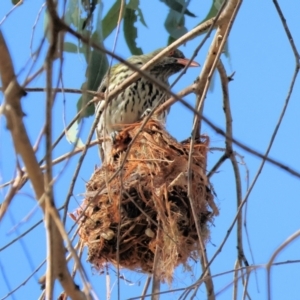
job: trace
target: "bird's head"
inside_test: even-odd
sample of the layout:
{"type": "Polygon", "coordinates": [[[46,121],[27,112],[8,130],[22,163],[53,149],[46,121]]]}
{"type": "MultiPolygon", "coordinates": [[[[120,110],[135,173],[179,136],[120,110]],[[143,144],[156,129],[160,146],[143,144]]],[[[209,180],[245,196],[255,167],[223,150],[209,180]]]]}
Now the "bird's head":
{"type": "MultiPolygon", "coordinates": [[[[193,61],[191,61],[189,65],[189,59],[185,58],[184,54],[183,54],[180,50],[176,49],[170,51],[163,57],[151,68],[150,72],[159,76],[163,76],[167,79],[172,75],[178,72],[188,65],[190,67],[196,67],[200,66],[197,62],[193,61]]],[[[152,58],[162,50],[163,49],[159,49],[151,53],[152,58]]]]}

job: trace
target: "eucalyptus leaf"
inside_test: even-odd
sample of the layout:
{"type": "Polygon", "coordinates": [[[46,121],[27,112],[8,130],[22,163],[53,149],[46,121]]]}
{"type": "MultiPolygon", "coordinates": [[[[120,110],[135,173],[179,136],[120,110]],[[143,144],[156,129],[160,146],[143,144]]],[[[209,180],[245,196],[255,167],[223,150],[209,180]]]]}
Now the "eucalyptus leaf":
{"type": "Polygon", "coordinates": [[[70,25],[74,25],[77,29],[81,29],[84,21],[85,20],[81,18],[81,14],[82,12],[80,7],[78,4],[78,0],[69,0],[67,6],[65,15],[65,19],[66,23],[70,25]]]}
{"type": "MultiPolygon", "coordinates": [[[[87,61],[86,80],[82,85],[82,89],[85,90],[86,89],[96,91],[98,88],[108,68],[108,60],[105,53],[92,48],[87,44],[82,44],[80,50],[84,55],[87,61]]],[[[95,43],[103,46],[102,23],[101,21],[102,17],[102,4],[100,3],[98,10],[97,25],[95,30],[92,35],[87,27],[84,31],[84,35],[91,36],[91,40],[95,43]]],[[[78,111],[88,103],[92,98],[92,96],[88,94],[83,94],[79,99],[77,103],[77,107],[78,111]]],[[[83,113],[81,117],[86,117],[90,116],[94,114],[94,105],[89,105],[83,113]]]]}
{"type": "Polygon", "coordinates": [[[50,39],[50,33],[48,27],[49,29],[50,16],[47,10],[45,10],[43,22],[43,28],[44,34],[49,42],[50,39]]]}
{"type": "Polygon", "coordinates": [[[13,0],[11,1],[13,5],[15,5],[19,3],[21,1],[19,0],[13,0]]]}
{"type": "Polygon", "coordinates": [[[224,45],[223,53],[228,59],[230,61],[231,56],[230,58],[229,47],[229,40],[227,39],[226,43],[224,45]]]}
{"type": "Polygon", "coordinates": [[[63,49],[66,52],[74,53],[78,53],[79,51],[79,50],[78,46],[70,42],[64,42],[63,49]]]}
{"type": "Polygon", "coordinates": [[[124,30],[124,36],[127,44],[130,50],[133,55],[139,55],[143,54],[143,52],[141,48],[137,47],[136,41],[137,35],[137,29],[134,25],[137,20],[137,18],[136,11],[132,9],[128,8],[125,9],[124,24],[123,28],[124,30]]]}
{"type": "Polygon", "coordinates": [[[128,8],[135,10],[137,9],[140,3],[139,4],[139,0],[130,0],[128,4],[125,6],[128,8]]]}
{"type": "Polygon", "coordinates": [[[176,39],[171,36],[169,36],[168,39],[167,45],[169,45],[173,43],[176,39]]]}
{"type": "Polygon", "coordinates": [[[138,7],[136,11],[137,13],[138,18],[139,16],[139,20],[143,26],[144,25],[146,27],[148,27],[146,23],[141,9],[138,7]]]}
{"type": "MultiPolygon", "coordinates": [[[[85,54],[88,60],[88,65],[86,73],[87,81],[83,84],[82,89],[86,89],[96,91],[100,84],[102,79],[106,72],[108,68],[108,60],[105,53],[99,51],[95,49],[90,49],[87,44],[85,48],[86,52],[85,54]]],[[[77,103],[77,107],[78,111],[88,103],[92,99],[92,95],[85,94],[80,97],[77,103]]],[[[81,117],[86,117],[91,116],[94,112],[94,105],[88,107],[81,117]]],[[[91,38],[95,43],[102,45],[101,39],[98,33],[94,33],[91,38]]]]}
{"type": "Polygon", "coordinates": [[[91,57],[89,65],[88,76],[88,83],[87,88],[90,90],[97,90],[98,87],[109,66],[107,57],[105,53],[99,51],[95,49],[91,51],[91,57]]]}
{"type": "Polygon", "coordinates": [[[121,0],[117,0],[113,5],[106,15],[103,19],[102,21],[103,35],[103,40],[105,40],[112,32],[116,27],[118,22],[121,5],[121,0]]]}
{"type": "Polygon", "coordinates": [[[136,11],[137,13],[138,18],[139,16],[139,20],[143,26],[147,27],[147,25],[144,18],[142,11],[139,6],[140,6],[140,1],[138,0],[130,0],[126,7],[136,11]]]}
{"type": "MultiPolygon", "coordinates": [[[[86,60],[87,64],[89,64],[90,54],[91,50],[92,52],[92,47],[88,44],[85,43],[81,43],[80,46],[80,51],[84,56],[86,60]]],[[[92,39],[92,34],[89,28],[86,28],[80,33],[84,36],[92,39]]],[[[93,41],[96,43],[101,43],[101,39],[98,38],[98,36],[96,40],[95,36],[93,41]]]]}
{"type": "Polygon", "coordinates": [[[170,36],[176,40],[177,39],[184,35],[188,31],[186,27],[184,25],[184,16],[183,16],[179,13],[173,10],[169,10],[171,11],[169,12],[165,22],[165,27],[170,36]]]}
{"type": "MultiPolygon", "coordinates": [[[[107,58],[105,54],[97,50],[92,50],[90,54],[91,56],[90,63],[86,73],[87,80],[85,86],[88,90],[91,90],[96,91],[98,88],[100,84],[102,79],[106,72],[108,68],[108,62],[107,58]]],[[[80,98],[77,103],[77,107],[78,111],[88,103],[92,98],[92,96],[88,94],[83,94],[80,98]]],[[[94,105],[90,106],[83,112],[82,117],[86,117],[90,116],[94,114],[94,105]]]]}
{"type": "Polygon", "coordinates": [[[191,17],[196,17],[196,15],[191,12],[181,3],[175,0],[160,0],[160,1],[165,3],[168,7],[177,12],[181,14],[185,14],[191,17]]]}
{"type": "MultiPolygon", "coordinates": [[[[212,18],[216,16],[222,5],[225,0],[214,0],[210,9],[207,15],[197,26],[212,18]]],[[[230,60],[229,46],[228,41],[227,41],[224,46],[223,52],[228,59],[230,60]]]]}
{"type": "MultiPolygon", "coordinates": [[[[89,65],[88,82],[87,88],[94,91],[98,89],[100,83],[108,68],[108,60],[105,53],[101,52],[97,50],[93,49],[92,51],[91,49],[91,56],[89,61],[89,65]]],[[[103,39],[101,21],[102,7],[100,4],[98,17],[97,21],[98,25],[97,24],[96,30],[92,35],[91,40],[92,38],[92,41],[102,46],[103,48],[103,39]]]]}
{"type": "MultiPolygon", "coordinates": [[[[95,32],[98,34],[99,42],[101,42],[103,41],[103,30],[102,17],[103,7],[102,0],[99,4],[98,9],[98,14],[96,22],[96,27],[95,32]]],[[[98,41],[93,40],[96,42],[98,42],[98,41]]],[[[99,1],[101,0],[97,0],[99,1]]]]}
{"type": "MultiPolygon", "coordinates": [[[[82,118],[92,116],[94,114],[95,110],[94,105],[91,105],[87,107],[80,117],[79,116],[78,123],[79,123],[82,118]]],[[[84,96],[82,96],[78,99],[77,104],[77,111],[80,111],[85,104],[86,103],[88,102],[84,96]]]]}
{"type": "Polygon", "coordinates": [[[83,147],[84,145],[84,144],[80,138],[78,138],[78,123],[75,122],[66,133],[66,138],[69,143],[74,144],[75,144],[76,149],[78,147],[83,147]]]}
{"type": "Polygon", "coordinates": [[[226,1],[224,0],[214,0],[210,9],[207,15],[197,26],[212,18],[216,16],[219,10],[222,5],[223,1],[226,1]]]}

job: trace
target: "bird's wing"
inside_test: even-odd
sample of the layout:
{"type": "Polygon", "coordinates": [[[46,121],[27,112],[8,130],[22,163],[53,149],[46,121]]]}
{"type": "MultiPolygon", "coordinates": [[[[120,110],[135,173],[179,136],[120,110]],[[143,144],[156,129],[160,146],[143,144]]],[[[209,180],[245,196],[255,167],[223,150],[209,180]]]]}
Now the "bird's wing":
{"type": "MultiPolygon", "coordinates": [[[[101,115],[103,112],[105,104],[105,100],[100,100],[100,101],[96,103],[95,108],[95,115],[96,119],[98,116],[98,123],[96,127],[96,136],[99,141],[103,136],[103,131],[99,123],[100,123],[101,115]]],[[[104,153],[102,145],[104,143],[100,143],[99,146],[99,155],[101,159],[102,163],[104,160],[104,153]]]]}
{"type": "MultiPolygon", "coordinates": [[[[103,138],[103,131],[100,124],[101,115],[102,115],[105,105],[105,101],[106,100],[102,99],[96,103],[95,104],[95,117],[98,117],[98,123],[96,129],[96,135],[98,140],[102,138],[103,138]]],[[[105,74],[101,82],[97,91],[97,92],[104,93],[107,89],[107,74],[105,74]]],[[[101,160],[103,164],[104,158],[104,156],[103,143],[100,143],[99,146],[99,155],[101,159],[101,160]]]]}

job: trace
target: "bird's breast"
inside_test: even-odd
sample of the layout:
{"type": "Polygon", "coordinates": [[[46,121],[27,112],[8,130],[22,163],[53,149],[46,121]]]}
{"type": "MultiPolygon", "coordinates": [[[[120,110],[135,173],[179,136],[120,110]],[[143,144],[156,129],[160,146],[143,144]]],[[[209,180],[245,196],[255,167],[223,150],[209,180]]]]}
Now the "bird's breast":
{"type": "MultiPolygon", "coordinates": [[[[158,102],[162,103],[165,102],[168,97],[161,89],[147,80],[140,79],[132,84],[111,101],[105,109],[101,116],[98,128],[98,130],[100,126],[103,130],[105,123],[106,132],[110,133],[113,131],[120,131],[125,124],[131,124],[136,122],[140,120],[144,112],[148,109],[152,109],[158,102]]],[[[159,116],[156,117],[163,122],[165,122],[166,114],[166,111],[159,116]]]]}

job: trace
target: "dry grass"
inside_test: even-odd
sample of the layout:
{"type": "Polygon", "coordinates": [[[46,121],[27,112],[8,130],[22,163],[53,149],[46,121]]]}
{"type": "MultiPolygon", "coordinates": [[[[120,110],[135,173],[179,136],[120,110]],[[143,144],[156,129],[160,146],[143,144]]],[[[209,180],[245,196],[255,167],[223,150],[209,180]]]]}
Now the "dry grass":
{"type": "MultiPolygon", "coordinates": [[[[172,137],[156,121],[151,121],[145,127],[131,147],[122,171],[108,185],[104,185],[119,168],[129,144],[140,128],[140,123],[129,126],[118,135],[112,150],[110,162],[95,171],[87,185],[86,197],[82,207],[87,209],[80,221],[80,238],[88,248],[88,261],[97,269],[101,269],[104,262],[108,262],[132,270],[140,270],[144,272],[152,272],[154,256],[157,246],[159,258],[155,270],[161,280],[171,282],[175,267],[182,263],[186,264],[189,257],[197,258],[197,252],[199,245],[195,224],[192,214],[190,201],[187,195],[187,167],[189,147],[189,141],[179,143],[172,137]],[[119,237],[119,258],[117,258],[117,241],[119,237]]],[[[218,209],[214,203],[207,178],[205,174],[208,137],[203,137],[195,145],[193,154],[192,175],[192,197],[200,224],[202,238],[205,243],[209,238],[209,225],[213,217],[218,214],[218,209]]]]}

